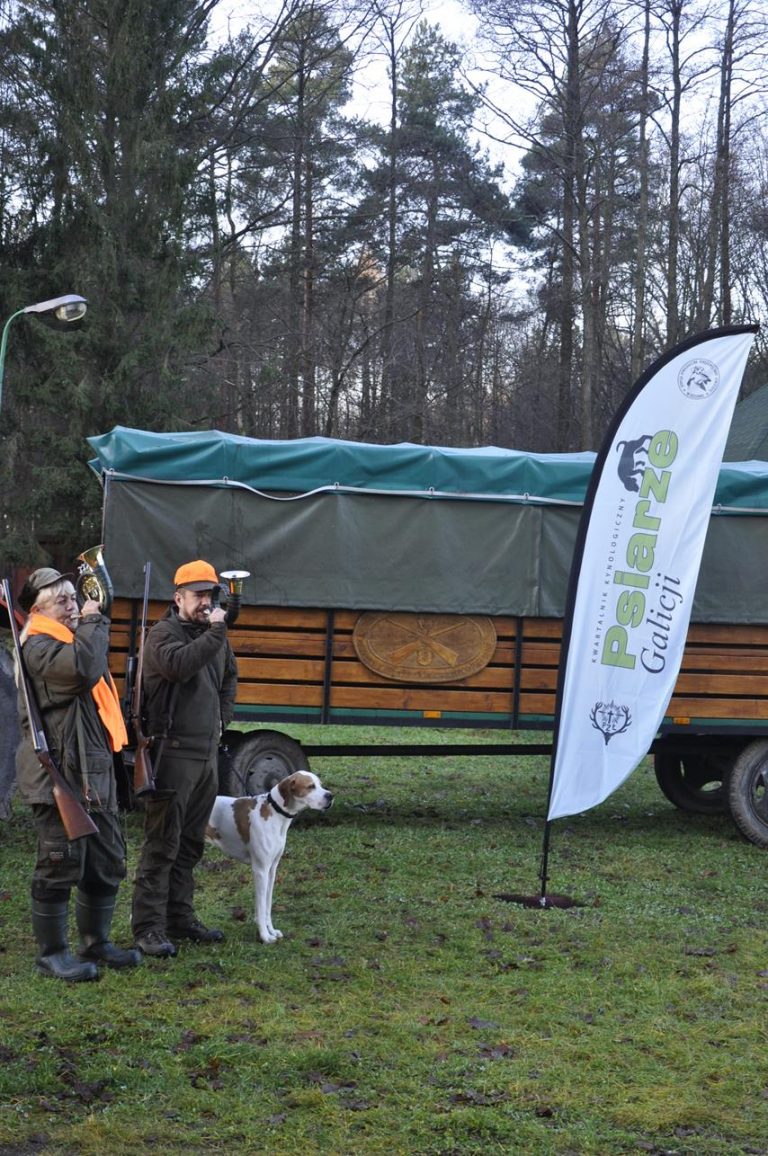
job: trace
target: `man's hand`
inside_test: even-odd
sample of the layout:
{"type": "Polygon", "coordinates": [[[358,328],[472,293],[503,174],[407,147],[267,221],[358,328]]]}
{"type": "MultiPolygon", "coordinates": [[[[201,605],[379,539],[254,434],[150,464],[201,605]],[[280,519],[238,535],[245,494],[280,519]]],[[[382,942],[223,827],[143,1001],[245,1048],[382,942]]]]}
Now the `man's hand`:
{"type": "Polygon", "coordinates": [[[88,615],[101,614],[101,610],[100,603],[93,599],[88,598],[84,602],[80,611],[80,616],[84,617],[88,615]]]}
{"type": "Polygon", "coordinates": [[[216,607],[211,610],[208,620],[210,624],[224,622],[226,618],[226,612],[220,607],[216,607]]]}

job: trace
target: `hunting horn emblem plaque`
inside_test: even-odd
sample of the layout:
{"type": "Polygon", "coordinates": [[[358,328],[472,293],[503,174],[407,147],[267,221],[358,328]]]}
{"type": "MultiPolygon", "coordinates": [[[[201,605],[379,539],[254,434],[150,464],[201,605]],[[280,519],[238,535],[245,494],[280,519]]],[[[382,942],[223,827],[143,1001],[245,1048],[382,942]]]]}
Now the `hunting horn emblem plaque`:
{"type": "Polygon", "coordinates": [[[357,620],[353,634],[353,643],[358,658],[369,669],[389,679],[404,682],[433,683],[459,681],[481,670],[488,664],[496,649],[496,632],[492,621],[489,617],[440,614],[424,614],[400,612],[365,612],[357,620]]]}

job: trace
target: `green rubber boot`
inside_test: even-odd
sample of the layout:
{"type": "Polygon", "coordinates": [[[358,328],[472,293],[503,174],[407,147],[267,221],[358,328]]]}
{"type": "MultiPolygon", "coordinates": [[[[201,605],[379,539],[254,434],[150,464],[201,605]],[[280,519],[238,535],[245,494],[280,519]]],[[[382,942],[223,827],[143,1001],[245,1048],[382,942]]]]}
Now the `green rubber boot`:
{"type": "Polygon", "coordinates": [[[110,940],[110,933],[117,895],[94,895],[78,890],[76,906],[76,919],[80,937],[77,955],[81,961],[100,962],[111,968],[118,969],[137,966],[141,961],[141,952],[136,949],[119,949],[110,940]]]}
{"type": "Polygon", "coordinates": [[[36,963],[38,971],[44,975],[70,982],[80,982],[98,980],[98,971],[95,963],[82,961],[71,955],[69,950],[67,929],[68,921],[68,897],[55,902],[45,902],[33,897],[32,904],[32,924],[39,951],[36,963]]]}

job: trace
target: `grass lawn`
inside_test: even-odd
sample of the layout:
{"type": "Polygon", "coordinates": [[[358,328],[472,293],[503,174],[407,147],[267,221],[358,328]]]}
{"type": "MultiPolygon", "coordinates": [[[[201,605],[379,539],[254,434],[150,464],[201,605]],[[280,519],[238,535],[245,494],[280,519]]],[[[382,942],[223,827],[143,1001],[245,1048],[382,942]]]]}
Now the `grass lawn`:
{"type": "MultiPolygon", "coordinates": [[[[36,975],[28,911],[32,837],[24,808],[16,802],[11,821],[0,826],[0,1156],[234,1152],[326,1156],[463,1156],[511,1153],[569,1156],[647,1153],[710,1156],[768,1152],[768,936],[766,932],[765,852],[743,841],[729,818],[678,813],[660,794],[648,762],[599,809],[552,826],[549,889],[580,901],[568,910],[525,908],[497,896],[537,892],[549,761],[547,757],[314,758],[313,767],[338,797],[328,815],[305,815],[292,826],[276,889],[275,922],[286,938],[274,947],[259,944],[253,924],[250,870],[210,848],[198,871],[197,913],[226,932],[227,941],[214,947],[184,945],[175,961],[146,961],[135,971],[105,974],[99,984],[68,985],[36,975]]],[[[296,727],[286,729],[306,741],[436,741],[436,733],[296,727]]],[[[128,943],[129,886],[120,895],[114,939],[128,943]]],[[[130,864],[136,863],[141,818],[126,817],[130,864]]],[[[478,732],[449,732],[447,742],[476,741],[478,732]]]]}

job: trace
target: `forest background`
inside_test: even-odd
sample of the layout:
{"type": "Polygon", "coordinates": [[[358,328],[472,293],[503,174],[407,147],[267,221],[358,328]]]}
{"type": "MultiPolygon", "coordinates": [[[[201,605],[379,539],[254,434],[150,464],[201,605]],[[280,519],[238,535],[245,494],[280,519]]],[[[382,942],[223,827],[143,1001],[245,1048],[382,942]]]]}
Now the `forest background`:
{"type": "MultiPolygon", "coordinates": [[[[472,42],[459,45],[421,15],[420,0],[285,0],[241,13],[232,25],[220,0],[0,0],[0,316],[68,291],[87,297],[90,311],[79,332],[55,333],[25,315],[10,332],[1,415],[2,565],[70,564],[76,553],[100,540],[100,494],[87,466],[87,438],[119,424],[154,430],[218,429],[266,439],[324,435],[365,441],[500,446],[544,452],[596,449],[611,414],[640,372],[667,347],[707,327],[762,319],[768,296],[768,10],[756,0],[466,0],[472,42]],[[384,115],[370,116],[359,95],[374,70],[384,115]]],[[[746,393],[768,380],[768,346],[761,335],[744,381],[746,393]]]]}

